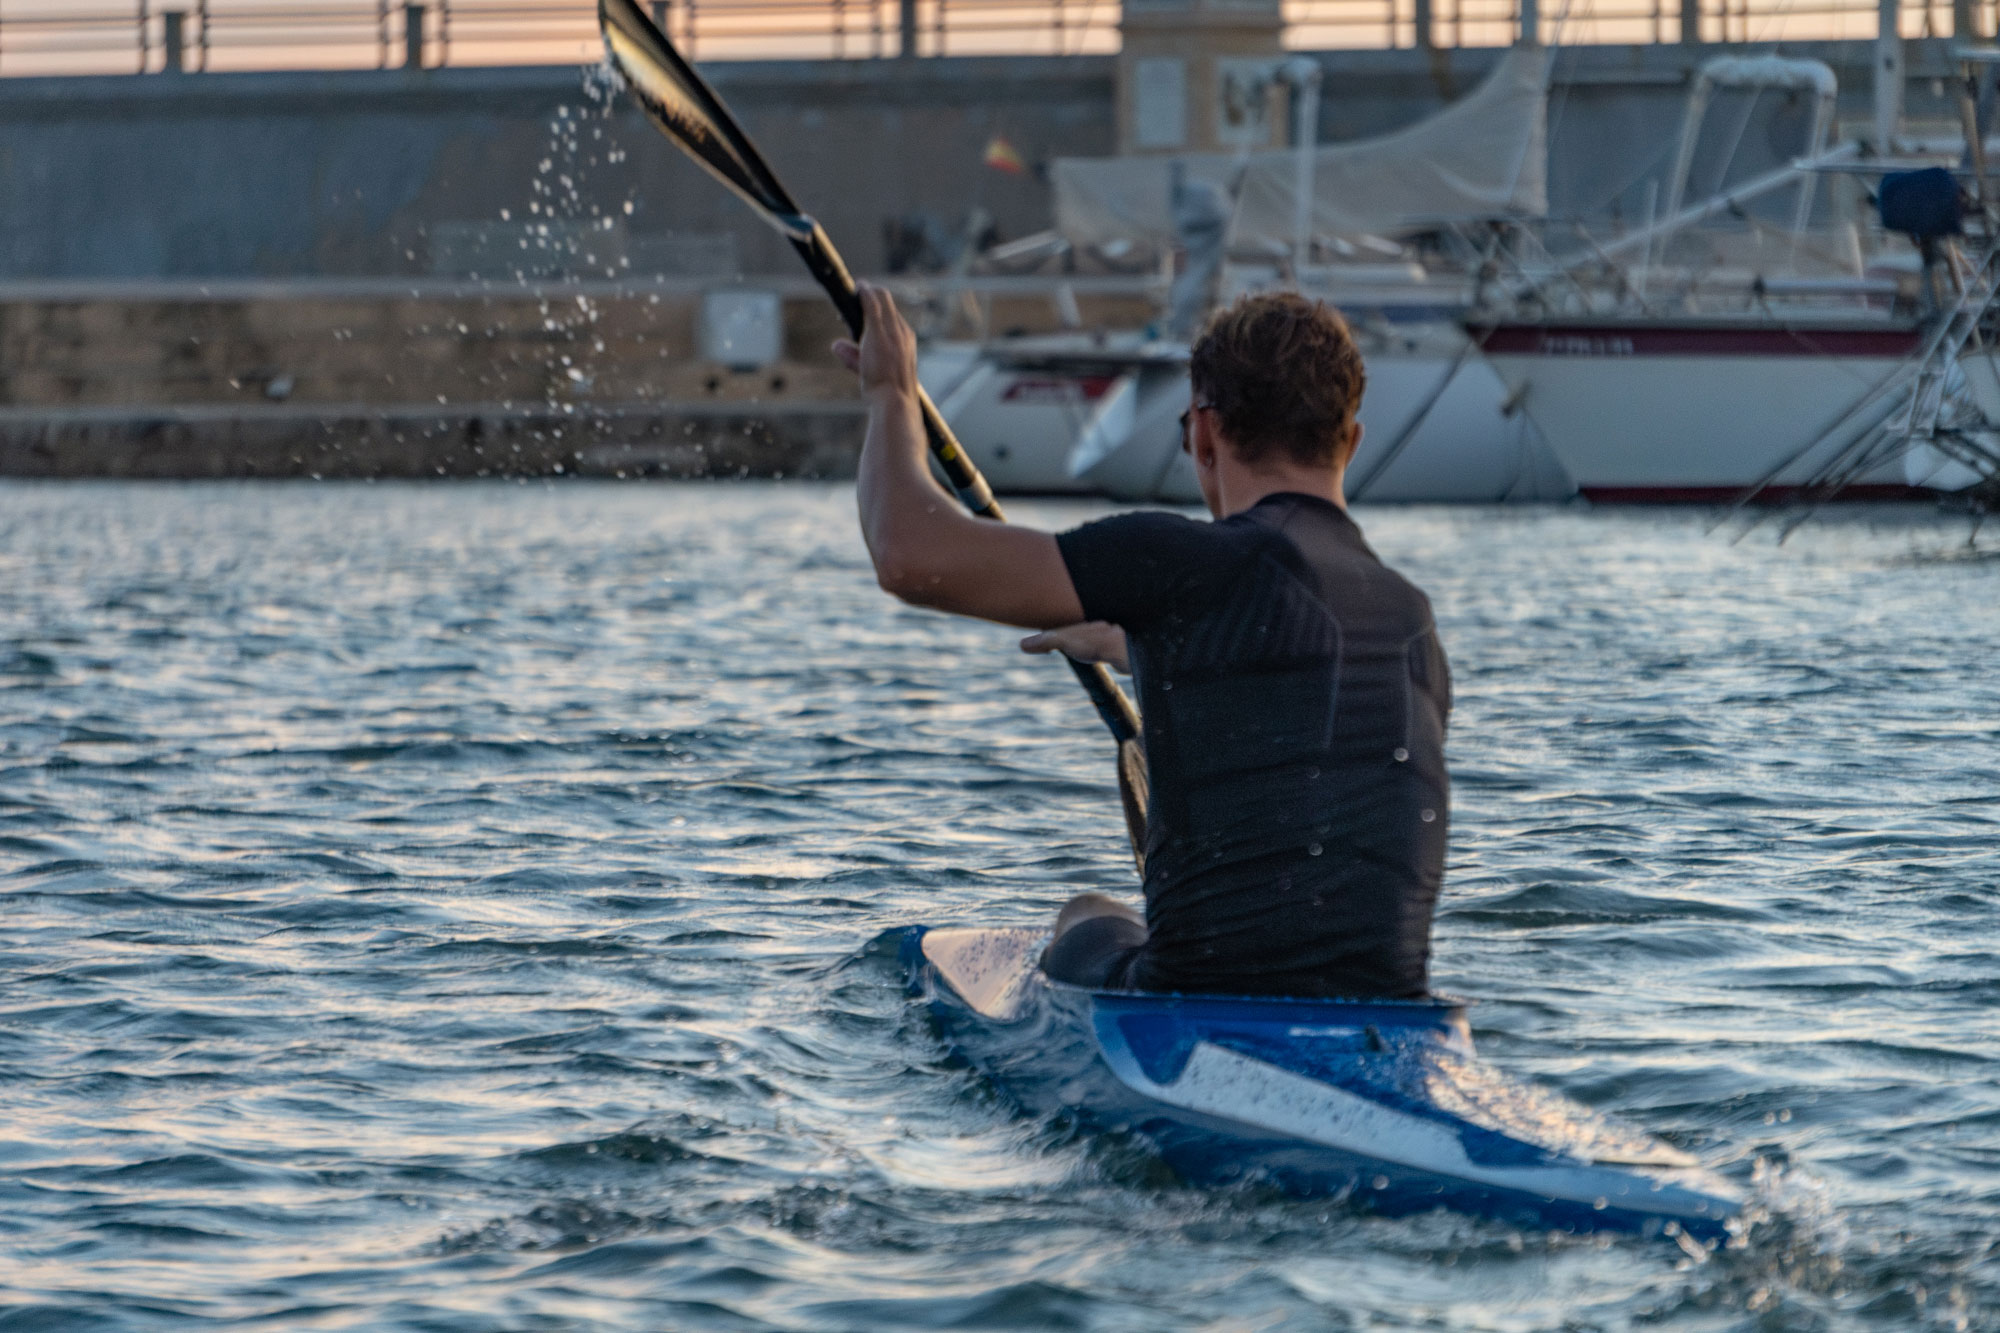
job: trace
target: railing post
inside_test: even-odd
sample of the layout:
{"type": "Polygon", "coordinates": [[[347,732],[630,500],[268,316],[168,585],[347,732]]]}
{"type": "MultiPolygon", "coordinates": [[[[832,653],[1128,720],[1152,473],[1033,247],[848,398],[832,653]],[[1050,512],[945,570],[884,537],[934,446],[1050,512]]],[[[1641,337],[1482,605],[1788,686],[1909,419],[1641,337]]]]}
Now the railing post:
{"type": "Polygon", "coordinates": [[[1517,41],[1519,45],[1530,46],[1539,45],[1539,0],[1518,0],[1518,18],[1517,41]]]}
{"type": "Polygon", "coordinates": [[[151,51],[149,0],[138,0],[137,13],[137,31],[139,58],[138,72],[142,74],[148,72],[151,51]]]}
{"type": "Polygon", "coordinates": [[[162,11],[163,29],[163,54],[162,73],[178,74],[185,71],[186,13],[180,10],[162,11]]]}
{"type": "Polygon", "coordinates": [[[406,3],[404,7],[404,68],[412,70],[422,70],[425,65],[425,5],[418,3],[406,3]]]}
{"type": "Polygon", "coordinates": [[[918,37],[919,23],[918,0],[899,0],[899,56],[912,59],[918,55],[918,37]]]}
{"type": "Polygon", "coordinates": [[[1879,0],[1874,81],[1874,127],[1876,153],[1886,155],[1892,153],[1902,117],[1905,74],[1903,49],[1899,23],[1900,0],[1879,0]]]}
{"type": "Polygon", "coordinates": [[[1434,48],[1434,33],[1433,0],[1414,0],[1413,18],[1414,22],[1414,41],[1418,49],[1427,50],[1434,48]]]}
{"type": "Polygon", "coordinates": [[[208,71],[210,55],[210,0],[196,0],[196,7],[195,11],[198,24],[198,69],[204,73],[208,71]]]}
{"type": "Polygon", "coordinates": [[[1685,45],[1700,45],[1703,40],[1701,28],[1702,17],[1700,0],[1681,0],[1680,11],[1680,42],[1685,45]]]}
{"type": "Polygon", "coordinates": [[[1953,0],[1953,38],[1961,42],[1977,39],[1983,35],[1980,30],[1977,0],[1953,0]]]}
{"type": "Polygon", "coordinates": [[[672,9],[671,0],[652,0],[650,7],[652,20],[657,28],[671,39],[672,32],[671,25],[672,9]]]}

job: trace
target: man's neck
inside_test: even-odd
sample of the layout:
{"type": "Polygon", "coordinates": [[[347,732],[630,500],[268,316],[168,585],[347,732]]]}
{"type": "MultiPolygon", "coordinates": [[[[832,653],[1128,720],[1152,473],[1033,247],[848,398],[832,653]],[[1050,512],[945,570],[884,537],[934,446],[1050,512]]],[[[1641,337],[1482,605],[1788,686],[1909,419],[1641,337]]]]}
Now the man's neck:
{"type": "Polygon", "coordinates": [[[1219,518],[1227,518],[1246,511],[1273,494],[1294,493],[1318,497],[1345,511],[1344,467],[1301,467],[1283,462],[1251,470],[1228,460],[1223,462],[1218,479],[1219,518]]]}

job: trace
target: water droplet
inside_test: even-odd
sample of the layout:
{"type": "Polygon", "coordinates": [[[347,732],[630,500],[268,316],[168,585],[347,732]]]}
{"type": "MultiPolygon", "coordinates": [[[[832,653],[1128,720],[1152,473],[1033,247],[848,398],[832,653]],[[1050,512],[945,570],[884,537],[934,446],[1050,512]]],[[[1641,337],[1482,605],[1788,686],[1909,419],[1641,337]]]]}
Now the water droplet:
{"type": "Polygon", "coordinates": [[[1436,818],[1436,810],[1426,809],[1421,812],[1421,820],[1426,823],[1434,822],[1436,818]]]}
{"type": "Polygon", "coordinates": [[[1409,752],[1406,748],[1398,747],[1393,752],[1393,757],[1396,762],[1407,762],[1409,758],[1409,752]]]}
{"type": "Polygon", "coordinates": [[[1600,1196],[1593,1200],[1593,1210],[1604,1211],[1608,1206],[1608,1198],[1600,1196]]]}
{"type": "Polygon", "coordinates": [[[1380,1175],[1374,1176],[1371,1183],[1373,1188],[1377,1190],[1382,1190],[1388,1187],[1389,1182],[1386,1176],[1380,1175]]]}
{"type": "Polygon", "coordinates": [[[1322,845],[1317,842],[1312,842],[1307,849],[1310,856],[1316,857],[1322,855],[1322,845]]]}

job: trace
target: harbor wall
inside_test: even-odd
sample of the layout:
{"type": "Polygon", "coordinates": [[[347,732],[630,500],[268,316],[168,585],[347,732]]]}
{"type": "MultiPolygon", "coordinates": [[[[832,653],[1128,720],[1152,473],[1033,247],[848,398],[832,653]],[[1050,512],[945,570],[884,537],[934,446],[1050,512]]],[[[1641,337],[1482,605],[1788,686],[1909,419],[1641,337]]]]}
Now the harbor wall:
{"type": "MultiPolygon", "coordinates": [[[[790,272],[788,247],[650,130],[626,97],[608,101],[601,73],[566,67],[0,79],[0,280],[383,276],[543,276],[565,267],[586,278],[639,273],[697,277],[790,272]]],[[[888,268],[889,224],[920,215],[953,237],[979,207],[1004,239],[1048,226],[1052,205],[1043,167],[1052,156],[1108,154],[1113,146],[1114,63],[1108,56],[717,63],[706,70],[804,205],[822,219],[859,272],[888,268]],[[1030,168],[1017,176],[983,166],[983,150],[995,135],[1007,138],[1030,168]]],[[[1635,207],[1639,192],[1663,171],[1693,69],[1710,54],[1773,48],[1663,45],[1565,48],[1557,56],[1550,119],[1552,207],[1565,215],[1635,207]]],[[[1380,133],[1417,120],[1468,90],[1497,57],[1494,49],[1327,51],[1320,132],[1326,142],[1380,133]]],[[[1865,126],[1872,102],[1872,45],[1824,42],[1782,48],[1827,60],[1842,80],[1842,120],[1865,126]]],[[[1948,42],[1909,42],[1910,117],[1950,122],[1948,42]]],[[[1795,152],[1808,108],[1781,98],[1740,146],[1745,170],[1795,152]]]]}
{"type": "MultiPolygon", "coordinates": [[[[567,267],[589,277],[627,269],[701,276],[785,270],[793,261],[783,243],[658,136],[623,96],[610,106],[598,71],[561,67],[0,80],[0,278],[299,277],[532,273],[567,267]],[[575,254],[535,243],[540,227],[578,243],[575,254]],[[713,239],[726,237],[735,254],[716,257],[713,239]]],[[[969,206],[983,206],[1007,236],[1045,226],[1048,192],[1039,180],[984,169],[981,154],[994,134],[1003,134],[1027,156],[1109,152],[1110,63],[1082,58],[787,62],[715,66],[714,78],[791,189],[819,213],[863,272],[882,268],[884,221],[920,211],[957,225],[969,206]]]]}

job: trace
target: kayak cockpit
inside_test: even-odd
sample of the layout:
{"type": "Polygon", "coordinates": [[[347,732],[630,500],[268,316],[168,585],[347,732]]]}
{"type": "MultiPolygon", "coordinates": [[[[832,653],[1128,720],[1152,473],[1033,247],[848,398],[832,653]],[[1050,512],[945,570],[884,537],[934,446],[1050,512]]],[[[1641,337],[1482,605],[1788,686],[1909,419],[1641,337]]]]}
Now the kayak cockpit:
{"type": "Polygon", "coordinates": [[[1210,1028],[1249,1024],[1262,1029],[1278,1023],[1295,1039],[1367,1043],[1381,1050],[1392,1032],[1404,1040],[1413,1032],[1443,1033],[1467,1054],[1472,1052],[1466,1001],[1445,997],[1415,999],[1351,998],[1303,998],[1086,990],[1047,978],[1038,962],[1049,941],[1049,931],[1030,928],[928,928],[912,941],[920,959],[974,1012],[1003,1023],[1017,1015],[1039,986],[1091,994],[1107,1013],[1141,1012],[1157,1023],[1163,1013],[1186,1015],[1186,1021],[1210,1028]]]}

